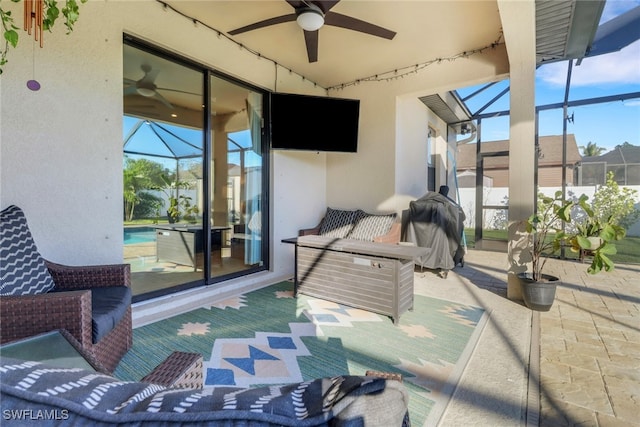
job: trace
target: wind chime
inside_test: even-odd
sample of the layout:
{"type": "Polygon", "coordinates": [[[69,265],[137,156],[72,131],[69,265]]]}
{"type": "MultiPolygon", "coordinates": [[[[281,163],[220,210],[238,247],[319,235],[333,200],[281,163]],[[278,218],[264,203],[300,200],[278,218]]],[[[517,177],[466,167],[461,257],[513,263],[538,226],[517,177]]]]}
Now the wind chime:
{"type": "Polygon", "coordinates": [[[24,29],[30,36],[33,29],[35,40],[39,42],[41,49],[43,46],[43,27],[44,5],[44,0],[24,0],[24,29]]]}
{"type": "MultiPolygon", "coordinates": [[[[34,30],[35,41],[39,41],[40,48],[43,48],[43,34],[44,0],[24,0],[24,29],[30,36],[34,30]]],[[[34,78],[27,81],[27,87],[33,91],[38,91],[41,87],[39,82],[35,78],[35,53],[34,51],[33,70],[34,78]]]]}

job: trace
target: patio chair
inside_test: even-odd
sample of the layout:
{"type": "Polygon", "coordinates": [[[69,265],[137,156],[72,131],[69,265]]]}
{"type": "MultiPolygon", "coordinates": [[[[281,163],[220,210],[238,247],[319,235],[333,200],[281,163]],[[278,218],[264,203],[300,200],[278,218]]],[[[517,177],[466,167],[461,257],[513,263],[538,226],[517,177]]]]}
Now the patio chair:
{"type": "Polygon", "coordinates": [[[23,211],[16,206],[11,206],[0,212],[1,227],[0,244],[0,340],[1,344],[56,329],[65,329],[90,353],[103,365],[105,372],[111,373],[132,344],[131,296],[130,283],[130,266],[126,264],[84,266],[65,266],[45,260],[39,253],[29,229],[23,211]]]}

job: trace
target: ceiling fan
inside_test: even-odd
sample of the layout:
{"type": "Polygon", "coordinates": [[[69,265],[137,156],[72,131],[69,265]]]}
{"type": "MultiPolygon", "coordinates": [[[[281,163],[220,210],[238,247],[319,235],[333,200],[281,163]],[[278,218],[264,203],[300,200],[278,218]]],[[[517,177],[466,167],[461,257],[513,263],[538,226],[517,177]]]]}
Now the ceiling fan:
{"type": "Polygon", "coordinates": [[[330,11],[340,0],[284,0],[294,8],[294,13],[271,18],[232,30],[228,34],[235,35],[277,24],[295,21],[304,30],[304,34],[309,63],[318,62],[318,45],[319,29],[326,24],[372,35],[390,40],[394,38],[396,33],[382,27],[348,16],[330,11]]]}
{"type": "Polygon", "coordinates": [[[155,98],[169,108],[173,109],[174,107],[167,99],[158,92],[160,90],[170,91],[195,95],[197,94],[176,89],[157,87],[155,80],[160,70],[154,69],[149,64],[142,64],[141,68],[145,75],[139,80],[135,80],[124,78],[124,84],[129,85],[124,88],[124,96],[131,95],[140,95],[149,98],[155,98]]]}

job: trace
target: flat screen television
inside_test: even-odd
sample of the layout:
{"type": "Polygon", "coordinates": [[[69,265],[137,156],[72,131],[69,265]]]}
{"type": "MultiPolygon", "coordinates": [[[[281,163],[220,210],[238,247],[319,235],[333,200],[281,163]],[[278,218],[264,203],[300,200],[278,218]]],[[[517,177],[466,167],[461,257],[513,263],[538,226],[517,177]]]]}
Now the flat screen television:
{"type": "Polygon", "coordinates": [[[272,93],[270,97],[271,106],[270,110],[271,118],[271,149],[341,152],[357,153],[359,109],[359,100],[278,93],[272,93]]]}

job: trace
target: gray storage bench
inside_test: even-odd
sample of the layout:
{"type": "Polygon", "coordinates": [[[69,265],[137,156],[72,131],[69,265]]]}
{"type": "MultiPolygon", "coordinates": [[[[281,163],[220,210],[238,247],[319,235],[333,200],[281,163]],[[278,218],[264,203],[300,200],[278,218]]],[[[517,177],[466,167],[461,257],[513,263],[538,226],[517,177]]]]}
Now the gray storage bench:
{"type": "Polygon", "coordinates": [[[427,249],[413,246],[363,241],[351,239],[342,239],[311,235],[297,237],[296,243],[295,296],[299,293],[390,316],[395,324],[399,321],[400,315],[413,307],[414,275],[414,257],[425,255],[427,249]]]}

